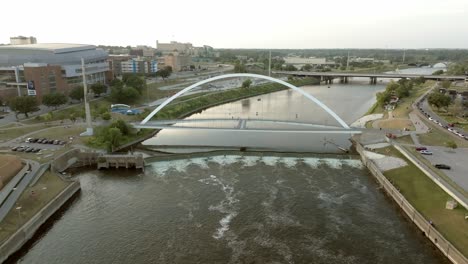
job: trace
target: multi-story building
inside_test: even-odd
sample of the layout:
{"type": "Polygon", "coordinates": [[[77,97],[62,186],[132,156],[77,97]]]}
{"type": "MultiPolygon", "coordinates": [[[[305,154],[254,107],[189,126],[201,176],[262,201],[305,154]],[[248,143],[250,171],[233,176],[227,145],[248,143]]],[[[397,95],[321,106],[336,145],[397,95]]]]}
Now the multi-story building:
{"type": "Polygon", "coordinates": [[[141,73],[145,74],[150,73],[156,73],[158,69],[157,62],[158,61],[152,60],[145,60],[141,58],[135,58],[125,61],[121,61],[121,73],[141,73]]]}
{"type": "Polygon", "coordinates": [[[116,77],[122,74],[122,62],[130,60],[135,57],[136,56],[134,56],[127,54],[121,54],[119,55],[109,55],[108,60],[110,71],[112,76],[116,77]]]}
{"type": "Polygon", "coordinates": [[[316,57],[311,58],[291,57],[285,57],[284,60],[286,65],[293,65],[297,67],[300,67],[305,65],[308,64],[315,67],[316,66],[332,66],[336,64],[335,62],[327,62],[326,58],[314,58],[316,57]]]}
{"type": "Polygon", "coordinates": [[[170,53],[177,52],[181,54],[192,54],[193,52],[193,47],[191,43],[181,43],[174,41],[169,42],[171,43],[160,43],[156,40],[156,49],[164,55],[166,55],[170,53]]]}
{"type": "Polygon", "coordinates": [[[193,64],[191,56],[176,53],[172,53],[167,55],[164,57],[164,65],[172,67],[172,70],[175,72],[186,70],[189,70],[191,65],[193,64]]]}
{"type": "Polygon", "coordinates": [[[35,95],[40,102],[43,95],[53,92],[61,92],[67,94],[71,88],[82,84],[82,74],[81,59],[84,59],[86,66],[87,83],[91,84],[99,82],[105,83],[113,77],[109,73],[109,64],[107,61],[108,56],[107,52],[92,45],[74,44],[33,44],[29,45],[14,45],[0,46],[0,95],[4,100],[8,97],[26,95],[35,95]]]}
{"type": "Polygon", "coordinates": [[[19,36],[17,37],[10,37],[10,44],[13,45],[20,45],[35,44],[37,43],[37,39],[35,37],[31,36],[29,37],[19,36]]]}

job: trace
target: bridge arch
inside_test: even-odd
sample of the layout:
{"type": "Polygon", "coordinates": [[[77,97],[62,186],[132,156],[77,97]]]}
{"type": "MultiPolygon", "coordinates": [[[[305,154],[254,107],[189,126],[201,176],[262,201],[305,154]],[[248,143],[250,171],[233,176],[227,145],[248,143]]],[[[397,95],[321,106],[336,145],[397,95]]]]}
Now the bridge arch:
{"type": "Polygon", "coordinates": [[[142,125],[146,124],[149,120],[163,108],[168,104],[178,97],[187,92],[201,85],[217,80],[230,78],[237,77],[246,77],[257,78],[267,80],[281,84],[298,92],[304,96],[308,99],[315,103],[323,109],[335,119],[342,127],[346,129],[350,129],[350,127],[334,112],[328,107],[319,100],[313,96],[309,94],[303,90],[291,84],[281,80],[268,76],[255,74],[245,73],[236,73],[232,74],[228,74],[217,76],[195,83],[173,95],[165,101],[149,114],[140,124],[142,125]]]}

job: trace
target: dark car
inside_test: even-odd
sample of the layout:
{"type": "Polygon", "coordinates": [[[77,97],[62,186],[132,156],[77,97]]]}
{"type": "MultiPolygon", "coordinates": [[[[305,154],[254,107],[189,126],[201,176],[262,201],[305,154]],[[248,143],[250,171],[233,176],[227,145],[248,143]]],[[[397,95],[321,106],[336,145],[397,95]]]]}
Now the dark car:
{"type": "Polygon", "coordinates": [[[450,170],[451,168],[451,167],[445,164],[435,164],[434,166],[439,169],[443,169],[450,170]]]}
{"type": "Polygon", "coordinates": [[[428,150],[427,149],[426,147],[416,147],[416,149],[415,147],[416,151],[428,150]]]}
{"type": "Polygon", "coordinates": [[[31,151],[34,153],[36,153],[40,151],[42,149],[38,148],[35,148],[31,151]]]}
{"type": "Polygon", "coordinates": [[[29,147],[25,149],[25,152],[32,152],[34,148],[30,147],[29,147]]]}

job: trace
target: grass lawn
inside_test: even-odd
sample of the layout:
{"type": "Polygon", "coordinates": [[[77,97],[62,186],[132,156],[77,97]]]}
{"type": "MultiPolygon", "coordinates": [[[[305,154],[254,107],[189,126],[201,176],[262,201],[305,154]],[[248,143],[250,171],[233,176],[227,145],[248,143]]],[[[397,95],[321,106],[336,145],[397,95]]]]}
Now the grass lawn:
{"type": "Polygon", "coordinates": [[[421,143],[421,144],[431,146],[446,146],[447,141],[454,141],[457,145],[459,147],[468,147],[468,141],[449,135],[450,132],[441,131],[434,123],[423,120],[423,121],[428,127],[432,128],[431,131],[425,134],[419,134],[418,136],[421,143]]]}
{"type": "Polygon", "coordinates": [[[399,137],[395,140],[399,143],[404,144],[409,144],[413,145],[414,143],[414,142],[411,137],[410,135],[406,135],[406,136],[399,137]]]}
{"type": "Polygon", "coordinates": [[[16,231],[18,227],[18,224],[23,224],[27,221],[57,195],[71,183],[62,181],[58,176],[48,171],[38,180],[35,186],[26,188],[22,195],[19,198],[17,202],[17,206],[21,207],[21,219],[18,211],[14,208],[9,212],[4,220],[0,224],[0,241],[4,241],[16,231]],[[34,195],[32,195],[32,191],[34,191],[34,195]]]}
{"type": "Polygon", "coordinates": [[[405,197],[425,218],[433,221],[437,230],[459,250],[466,256],[468,253],[468,222],[464,218],[468,211],[460,206],[454,210],[449,210],[445,209],[445,203],[451,198],[420,170],[412,164],[401,168],[386,171],[384,175],[393,182],[395,186],[399,188],[401,192],[405,197]]]}
{"type": "Polygon", "coordinates": [[[18,137],[22,135],[27,134],[36,130],[40,130],[51,126],[53,125],[38,124],[37,126],[27,126],[14,128],[6,129],[0,129],[0,141],[7,141],[18,137]]]}
{"type": "Polygon", "coordinates": [[[406,128],[414,132],[415,128],[411,120],[407,119],[388,119],[386,120],[382,120],[379,122],[379,126],[386,129],[398,129],[402,130],[406,128]]]}

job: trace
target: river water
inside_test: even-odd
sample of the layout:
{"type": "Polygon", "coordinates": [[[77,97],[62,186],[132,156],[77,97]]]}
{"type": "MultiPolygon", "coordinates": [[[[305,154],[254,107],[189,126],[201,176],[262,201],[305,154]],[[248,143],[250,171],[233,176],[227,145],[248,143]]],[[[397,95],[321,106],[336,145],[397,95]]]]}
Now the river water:
{"type": "MultiPolygon", "coordinates": [[[[189,154],[171,160],[162,158],[149,162],[144,173],[129,171],[90,171],[78,173],[76,177],[82,185],[82,193],[56,222],[15,261],[21,263],[287,263],[447,263],[446,259],[437,252],[416,228],[403,218],[398,208],[384,196],[356,156],[308,154],[277,154],[266,152],[253,154],[237,153],[189,154]]],[[[338,100],[355,96],[357,104],[344,100],[335,111],[349,123],[358,118],[373,102],[370,96],[383,87],[364,84],[335,85],[330,88],[315,86],[305,88],[331,106],[338,100]],[[345,91],[328,96],[341,85],[345,91]]],[[[205,115],[228,115],[234,113],[242,114],[242,102],[206,110],[205,115]]],[[[264,101],[270,96],[274,101],[289,96],[286,91],[276,95],[264,95],[260,101],[253,97],[250,113],[260,108],[254,103],[264,101]]],[[[289,107],[300,110],[300,118],[315,117],[314,113],[308,115],[307,108],[297,108],[300,103],[293,103],[289,107]]]]}
{"type": "Polygon", "coordinates": [[[79,177],[82,187],[82,193],[78,199],[51,228],[21,259],[21,263],[302,263],[444,263],[443,257],[438,254],[409,222],[405,221],[398,210],[379,190],[360,161],[340,156],[278,156],[265,154],[261,156],[218,155],[152,162],[143,174],[129,172],[103,171],[82,173],[79,177]]]}
{"type": "MultiPolygon", "coordinates": [[[[178,130],[168,129],[160,132],[153,138],[143,143],[155,149],[173,152],[191,152],[180,147],[187,146],[194,146],[231,147],[237,149],[242,146],[250,149],[279,151],[328,153],[341,152],[337,147],[349,148],[351,145],[349,141],[350,135],[328,134],[312,135],[307,133],[297,132],[280,133],[276,132],[254,132],[246,130],[230,131],[216,131],[209,129],[187,130],[178,130]]],[[[277,92],[258,96],[225,104],[207,109],[198,114],[191,115],[188,119],[233,119],[230,125],[237,125],[236,119],[261,119],[311,123],[328,126],[340,126],[337,121],[317,105],[299,93],[291,90],[284,90],[277,92]]],[[[375,102],[375,94],[385,88],[385,84],[368,85],[369,80],[356,78],[351,84],[314,85],[300,87],[306,92],[314,96],[330,108],[349,125],[364,114],[375,102]]],[[[297,129],[298,126],[247,121],[247,128],[288,128],[297,129]]],[[[205,127],[224,127],[227,122],[214,122],[208,123],[204,122],[200,124],[205,127]]]]}

